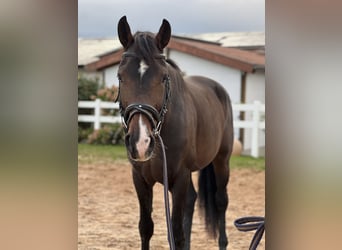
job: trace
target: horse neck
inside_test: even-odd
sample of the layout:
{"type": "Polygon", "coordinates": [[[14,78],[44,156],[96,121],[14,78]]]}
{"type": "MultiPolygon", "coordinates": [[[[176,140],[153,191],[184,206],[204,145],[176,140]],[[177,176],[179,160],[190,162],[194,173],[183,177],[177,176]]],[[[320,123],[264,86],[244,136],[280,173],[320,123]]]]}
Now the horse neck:
{"type": "Polygon", "coordinates": [[[169,112],[168,116],[174,116],[178,117],[182,112],[183,114],[184,106],[184,102],[186,93],[188,93],[184,79],[182,73],[177,69],[171,66],[170,66],[169,70],[170,82],[170,87],[171,95],[168,110],[169,108],[169,112]]]}

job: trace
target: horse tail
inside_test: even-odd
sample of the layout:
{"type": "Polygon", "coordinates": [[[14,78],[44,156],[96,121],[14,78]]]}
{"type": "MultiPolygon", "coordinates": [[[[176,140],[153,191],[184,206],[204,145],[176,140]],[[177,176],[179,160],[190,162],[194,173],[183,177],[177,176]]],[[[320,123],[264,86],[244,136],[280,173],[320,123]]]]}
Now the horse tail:
{"type": "Polygon", "coordinates": [[[208,233],[215,238],[217,234],[218,230],[218,225],[219,221],[218,210],[215,199],[216,189],[217,191],[216,180],[214,171],[214,167],[211,162],[208,166],[201,170],[200,170],[198,182],[199,188],[198,187],[199,205],[200,209],[204,212],[206,227],[208,233]]]}

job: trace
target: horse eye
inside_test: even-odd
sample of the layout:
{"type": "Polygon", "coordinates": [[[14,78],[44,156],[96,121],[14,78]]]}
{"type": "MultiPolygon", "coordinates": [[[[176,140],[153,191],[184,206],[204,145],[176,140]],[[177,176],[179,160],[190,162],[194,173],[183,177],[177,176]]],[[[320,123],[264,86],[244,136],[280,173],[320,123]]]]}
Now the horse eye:
{"type": "Polygon", "coordinates": [[[117,75],[117,77],[119,81],[119,82],[123,82],[122,79],[121,75],[117,75]]]}

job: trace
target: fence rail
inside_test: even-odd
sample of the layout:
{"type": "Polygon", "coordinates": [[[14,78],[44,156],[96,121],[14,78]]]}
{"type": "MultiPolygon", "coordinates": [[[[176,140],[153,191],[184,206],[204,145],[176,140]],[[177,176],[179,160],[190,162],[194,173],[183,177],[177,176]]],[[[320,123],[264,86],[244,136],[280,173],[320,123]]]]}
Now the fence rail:
{"type": "MultiPolygon", "coordinates": [[[[247,104],[232,104],[233,113],[235,114],[242,111],[246,112],[248,111],[252,112],[252,118],[249,120],[233,120],[234,128],[252,129],[251,144],[251,156],[255,157],[259,157],[259,142],[260,130],[265,130],[265,122],[264,118],[265,110],[265,105],[258,101],[254,101],[253,103],[247,104]]],[[[119,108],[118,103],[106,102],[97,99],[94,101],[78,101],[78,108],[81,109],[87,108],[88,109],[94,109],[94,115],[78,115],[78,122],[94,123],[94,130],[100,129],[102,123],[120,123],[121,119],[120,115],[114,116],[108,116],[101,115],[101,109],[111,109],[118,110],[119,108]]]]}

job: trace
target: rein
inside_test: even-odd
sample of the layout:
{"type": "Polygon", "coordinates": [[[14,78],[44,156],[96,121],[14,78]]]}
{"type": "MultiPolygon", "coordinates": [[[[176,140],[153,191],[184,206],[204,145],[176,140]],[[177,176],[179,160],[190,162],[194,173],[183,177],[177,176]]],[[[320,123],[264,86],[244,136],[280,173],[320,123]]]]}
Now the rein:
{"type": "Polygon", "coordinates": [[[263,217],[244,217],[236,220],[234,222],[235,227],[240,231],[246,232],[256,230],[256,231],[250,245],[249,250],[256,250],[257,247],[263,235],[265,228],[265,221],[264,223],[265,218],[263,217]]]}
{"type": "MultiPolygon", "coordinates": [[[[159,111],[151,105],[139,103],[134,103],[129,105],[125,108],[123,108],[120,98],[120,84],[119,87],[118,94],[115,102],[119,101],[120,111],[123,126],[126,134],[128,132],[129,124],[135,114],[139,113],[145,115],[152,124],[153,136],[159,140],[161,146],[163,162],[163,172],[164,194],[165,211],[169,245],[171,250],[175,250],[175,246],[173,234],[172,223],[170,213],[170,209],[168,191],[168,181],[167,164],[166,157],[165,148],[160,132],[164,121],[164,117],[168,110],[167,107],[171,95],[170,88],[170,76],[167,74],[163,81],[165,88],[162,107],[160,111],[159,111]]],[[[137,57],[135,53],[124,52],[122,57],[137,57]]],[[[161,55],[155,55],[154,58],[157,59],[161,59],[165,60],[165,56],[161,55]]]]}
{"type": "Polygon", "coordinates": [[[163,172],[164,192],[164,199],[165,207],[166,219],[168,234],[168,239],[169,245],[171,250],[175,250],[175,246],[173,234],[171,218],[170,213],[169,199],[168,192],[168,183],[167,166],[165,149],[162,138],[161,138],[160,134],[157,134],[157,138],[159,139],[161,146],[163,157],[163,172]]]}

